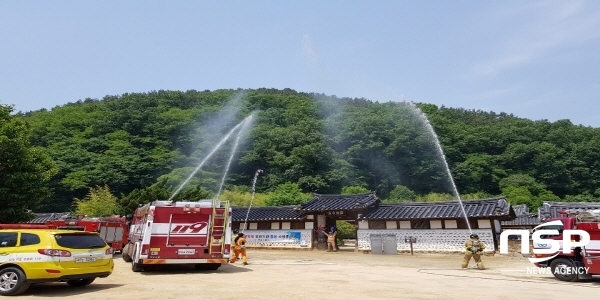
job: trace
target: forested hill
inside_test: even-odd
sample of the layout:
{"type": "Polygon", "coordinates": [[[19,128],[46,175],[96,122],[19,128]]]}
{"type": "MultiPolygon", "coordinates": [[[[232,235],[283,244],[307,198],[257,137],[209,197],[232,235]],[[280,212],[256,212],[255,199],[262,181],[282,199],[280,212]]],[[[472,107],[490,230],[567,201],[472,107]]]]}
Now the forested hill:
{"type": "MultiPolygon", "coordinates": [[[[36,210],[44,212],[69,210],[74,198],[83,199],[93,187],[107,186],[125,207],[134,208],[138,202],[169,197],[222,138],[237,124],[252,113],[256,112],[247,137],[243,138],[227,175],[224,190],[242,186],[248,190],[257,169],[265,170],[255,189],[260,193],[274,191],[288,183],[297,184],[303,192],[341,193],[343,188],[360,186],[375,191],[381,199],[407,200],[432,193],[453,194],[452,186],[432,136],[418,112],[424,112],[438,136],[459,193],[463,195],[474,194],[478,197],[503,194],[514,204],[527,203],[535,207],[543,200],[584,201],[600,198],[600,129],[573,125],[567,120],[555,122],[529,120],[506,114],[435,106],[430,104],[384,103],[284,90],[265,89],[239,90],[208,91],[161,91],[108,96],[102,99],[89,99],[56,107],[50,111],[44,110],[20,114],[32,127],[32,143],[45,149],[57,165],[57,171],[50,181],[52,195],[36,210]]],[[[176,198],[211,197],[217,192],[235,137],[235,133],[206,163],[176,198]]]]}

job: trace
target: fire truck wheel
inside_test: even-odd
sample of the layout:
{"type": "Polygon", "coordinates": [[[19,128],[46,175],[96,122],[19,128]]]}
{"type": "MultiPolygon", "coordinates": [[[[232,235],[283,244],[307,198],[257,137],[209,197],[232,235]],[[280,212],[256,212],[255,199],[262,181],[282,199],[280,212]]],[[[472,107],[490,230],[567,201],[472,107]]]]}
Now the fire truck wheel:
{"type": "Polygon", "coordinates": [[[5,296],[11,296],[21,294],[27,290],[31,286],[26,280],[26,276],[22,270],[16,267],[8,267],[0,270],[0,295],[5,296]]]}
{"type": "Polygon", "coordinates": [[[563,258],[559,258],[552,261],[550,265],[551,270],[553,274],[558,280],[565,281],[578,281],[578,275],[576,272],[572,272],[577,268],[575,264],[572,260],[563,258]]]}
{"type": "Polygon", "coordinates": [[[92,283],[95,279],[95,277],[93,278],[80,279],[72,280],[68,280],[67,283],[68,284],[71,286],[78,287],[86,286],[92,283]]]}
{"type": "Polygon", "coordinates": [[[132,271],[135,272],[139,272],[143,271],[143,269],[139,264],[132,261],[131,266],[132,264],[132,271]]]}
{"type": "Polygon", "coordinates": [[[129,245],[129,244],[125,246],[124,247],[121,254],[122,255],[122,259],[126,262],[132,262],[132,260],[131,255],[130,257],[128,253],[129,245]]]}

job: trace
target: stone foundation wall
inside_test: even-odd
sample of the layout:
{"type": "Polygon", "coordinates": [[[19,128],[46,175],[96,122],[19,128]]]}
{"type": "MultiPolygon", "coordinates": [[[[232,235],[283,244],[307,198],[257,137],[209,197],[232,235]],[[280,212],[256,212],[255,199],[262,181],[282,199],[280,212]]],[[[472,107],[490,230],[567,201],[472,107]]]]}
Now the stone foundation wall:
{"type": "MultiPolygon", "coordinates": [[[[413,243],[413,252],[426,253],[465,253],[464,242],[469,239],[470,233],[468,229],[393,229],[371,230],[372,229],[363,230],[359,229],[357,232],[358,238],[358,251],[371,251],[371,234],[396,235],[396,247],[398,252],[403,253],[410,253],[410,244],[405,242],[405,238],[411,236],[416,238],[416,243],[413,243]]],[[[492,229],[474,229],[473,233],[478,234],[481,241],[485,243],[487,247],[484,251],[484,254],[491,253],[493,254],[496,250],[494,246],[492,229]]]]}

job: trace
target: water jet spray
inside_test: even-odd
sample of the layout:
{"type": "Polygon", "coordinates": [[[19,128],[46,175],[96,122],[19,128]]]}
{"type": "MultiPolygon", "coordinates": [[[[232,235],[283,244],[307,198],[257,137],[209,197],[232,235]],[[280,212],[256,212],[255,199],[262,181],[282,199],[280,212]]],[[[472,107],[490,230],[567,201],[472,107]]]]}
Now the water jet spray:
{"type": "Polygon", "coordinates": [[[247,222],[249,215],[249,213],[253,203],[255,192],[255,188],[258,176],[260,173],[264,173],[262,169],[258,169],[255,173],[255,174],[252,185],[252,192],[250,204],[248,208],[248,209],[242,230],[241,232],[243,233],[246,227],[247,222]]]}

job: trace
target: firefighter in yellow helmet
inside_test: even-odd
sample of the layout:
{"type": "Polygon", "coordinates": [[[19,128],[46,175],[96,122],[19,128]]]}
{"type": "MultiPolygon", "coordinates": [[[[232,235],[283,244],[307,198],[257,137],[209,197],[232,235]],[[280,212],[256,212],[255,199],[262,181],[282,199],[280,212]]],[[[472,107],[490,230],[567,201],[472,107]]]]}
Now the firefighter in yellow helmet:
{"type": "Polygon", "coordinates": [[[238,233],[238,235],[235,239],[234,241],[235,247],[234,249],[235,253],[233,257],[230,262],[234,264],[237,259],[238,255],[238,252],[242,257],[243,265],[248,265],[247,260],[246,247],[246,243],[247,241],[243,233],[238,233]]]}
{"type": "Polygon", "coordinates": [[[231,243],[231,245],[233,252],[231,255],[236,257],[236,259],[240,259],[240,251],[235,246],[235,240],[237,237],[239,233],[239,230],[234,228],[231,243]]]}
{"type": "Polygon", "coordinates": [[[473,258],[477,265],[477,269],[484,270],[485,268],[481,260],[481,256],[483,251],[486,247],[484,243],[479,240],[478,234],[471,234],[470,239],[465,242],[465,247],[466,249],[464,259],[462,263],[462,269],[467,268],[469,261],[473,258]]]}

